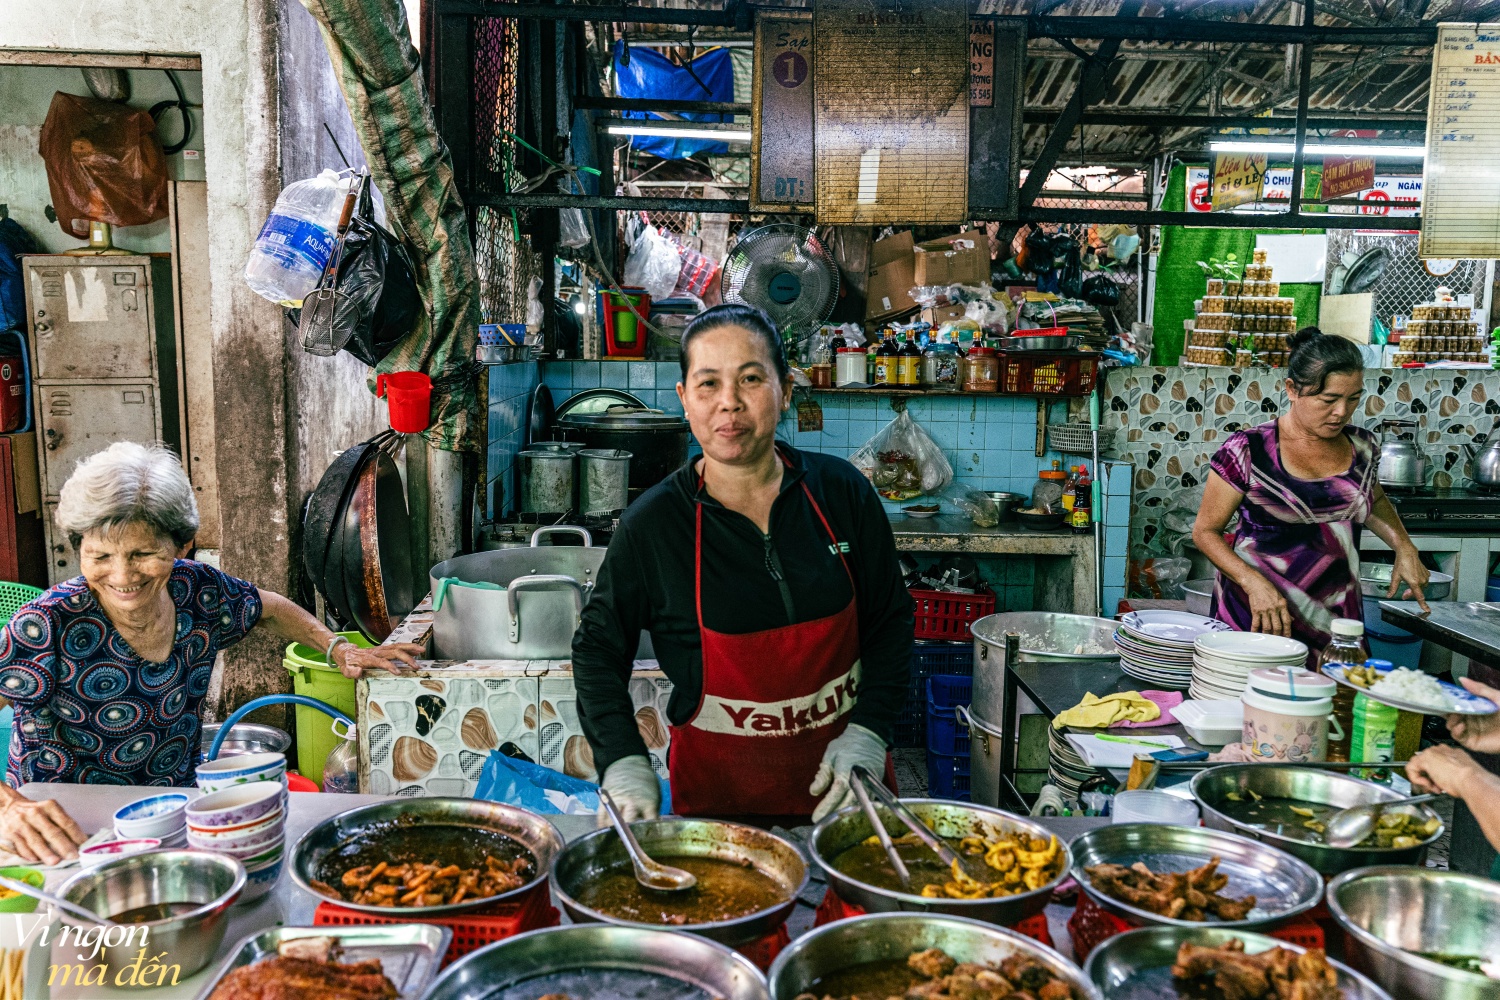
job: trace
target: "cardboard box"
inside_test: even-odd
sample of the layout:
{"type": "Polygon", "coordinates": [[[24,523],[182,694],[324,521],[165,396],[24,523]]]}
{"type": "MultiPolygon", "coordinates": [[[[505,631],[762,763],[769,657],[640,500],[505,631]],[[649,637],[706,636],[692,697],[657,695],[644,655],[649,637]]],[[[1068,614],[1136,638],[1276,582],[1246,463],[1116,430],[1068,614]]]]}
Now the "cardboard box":
{"type": "Polygon", "coordinates": [[[975,285],[988,283],[990,279],[990,259],[988,239],[982,231],[951,236],[917,245],[914,251],[916,285],[945,285],[952,284],[975,285]]]}
{"type": "Polygon", "coordinates": [[[936,328],[941,326],[945,323],[958,321],[964,319],[966,314],[966,307],[962,304],[953,304],[944,306],[924,308],[921,314],[921,319],[936,328]]]}
{"type": "Polygon", "coordinates": [[[10,439],[17,513],[23,514],[39,511],[41,506],[40,484],[36,446],[36,436],[34,432],[6,434],[10,439]]]}
{"type": "Polygon", "coordinates": [[[913,244],[911,235],[909,231],[894,234],[873,244],[870,249],[871,270],[868,282],[865,315],[866,321],[879,320],[915,310],[918,304],[910,297],[910,289],[917,284],[914,275],[913,244]]]}

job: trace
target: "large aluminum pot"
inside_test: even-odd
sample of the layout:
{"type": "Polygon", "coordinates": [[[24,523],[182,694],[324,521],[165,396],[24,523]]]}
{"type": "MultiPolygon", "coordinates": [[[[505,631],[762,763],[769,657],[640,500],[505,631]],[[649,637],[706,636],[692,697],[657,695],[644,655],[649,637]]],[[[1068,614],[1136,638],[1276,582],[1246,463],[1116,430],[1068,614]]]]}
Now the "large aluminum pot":
{"type": "Polygon", "coordinates": [[[959,706],[954,710],[959,722],[969,730],[970,742],[971,800],[977,804],[997,808],[1001,805],[999,792],[1001,777],[1000,755],[1002,744],[1002,736],[1000,726],[976,715],[966,706],[959,706]]]}
{"type": "Polygon", "coordinates": [[[1481,957],[1494,962],[1500,954],[1500,883],[1476,876],[1417,867],[1378,866],[1352,870],[1332,879],[1327,888],[1327,906],[1345,935],[1345,953],[1349,961],[1396,997],[1429,1000],[1500,1000],[1500,981],[1420,957],[1418,953],[1481,957]]]}
{"type": "Polygon", "coordinates": [[[587,529],[571,526],[553,526],[537,529],[528,548],[481,552],[445,560],[429,570],[433,593],[433,656],[440,659],[565,659],[571,655],[572,637],[607,550],[594,546],[587,529]],[[540,546],[541,539],[552,532],[574,532],[583,536],[584,546],[540,546]]]}
{"type": "Polygon", "coordinates": [[[564,908],[575,922],[603,922],[629,927],[652,927],[689,932],[734,947],[758,940],[785,924],[810,876],[803,855],[791,843],[766,831],[725,821],[672,817],[634,823],[630,826],[646,855],[670,863],[673,857],[708,857],[750,865],[781,884],[785,902],[756,913],[726,921],[669,927],[626,920],[585,906],[577,898],[583,887],[608,869],[632,867],[622,842],[612,827],[602,828],[571,842],[560,855],[553,871],[553,885],[564,908]]]}
{"type": "Polygon", "coordinates": [[[629,494],[631,501],[686,463],[689,443],[689,423],[683,417],[654,410],[625,407],[612,407],[603,413],[570,412],[558,419],[562,434],[568,439],[585,442],[590,449],[616,449],[630,452],[632,456],[629,466],[629,494]]]}
{"type": "Polygon", "coordinates": [[[482,948],[452,963],[429,989],[422,1000],[485,1000],[516,995],[510,989],[519,986],[524,996],[559,995],[582,998],[627,996],[663,999],[711,997],[727,1000],[769,1000],[764,978],[750,960],[723,945],[692,935],[647,928],[591,924],[561,926],[526,932],[482,948]]]}
{"type": "MultiPolygon", "coordinates": [[[[1322,875],[1331,875],[1373,864],[1422,864],[1429,846],[1444,835],[1442,828],[1413,848],[1335,848],[1245,824],[1222,811],[1231,793],[1248,800],[1250,791],[1261,797],[1287,799],[1342,808],[1401,799],[1401,795],[1389,788],[1348,775],[1292,765],[1260,764],[1231,764],[1200,771],[1191,781],[1191,791],[1199,804],[1205,826],[1263,841],[1307,862],[1322,875]]],[[[1427,806],[1409,806],[1402,809],[1419,815],[1424,821],[1437,815],[1427,806]]]]}
{"type": "MultiPolygon", "coordinates": [[[[832,863],[843,851],[868,839],[874,832],[862,809],[851,806],[824,818],[812,831],[809,841],[814,858],[824,871],[837,896],[870,912],[908,911],[961,916],[998,924],[1014,924],[1043,910],[1056,886],[1068,877],[1072,859],[1067,844],[1059,843],[1062,865],[1057,875],[1043,887],[1013,895],[972,899],[931,898],[922,896],[918,887],[909,893],[884,888],[858,880],[838,870],[832,863]]],[[[1021,831],[1032,837],[1048,840],[1053,834],[1033,820],[979,805],[936,799],[901,799],[914,815],[941,837],[998,836],[1006,832],[1021,831]]],[[[894,815],[880,807],[879,814],[889,833],[902,836],[907,829],[894,815]]]]}
{"type": "Polygon", "coordinates": [[[1049,612],[1010,612],[986,616],[973,623],[971,630],[975,645],[972,711],[982,718],[996,723],[1005,718],[1003,675],[1006,632],[1014,631],[1020,634],[1019,661],[1056,663],[1059,668],[1088,663],[1117,662],[1119,655],[1112,638],[1118,623],[1109,619],[1049,612]]]}
{"type": "Polygon", "coordinates": [[[1102,994],[1083,975],[1081,971],[1055,951],[1012,930],[966,918],[944,915],[907,913],[881,913],[847,919],[817,928],[798,938],[781,951],[769,972],[771,1000],[791,1000],[806,993],[822,995],[813,989],[814,984],[833,973],[867,963],[904,959],[915,952],[937,947],[959,962],[983,963],[997,966],[1017,952],[1031,957],[1072,987],[1072,996],[1078,1000],[1101,1000],[1102,994]]]}

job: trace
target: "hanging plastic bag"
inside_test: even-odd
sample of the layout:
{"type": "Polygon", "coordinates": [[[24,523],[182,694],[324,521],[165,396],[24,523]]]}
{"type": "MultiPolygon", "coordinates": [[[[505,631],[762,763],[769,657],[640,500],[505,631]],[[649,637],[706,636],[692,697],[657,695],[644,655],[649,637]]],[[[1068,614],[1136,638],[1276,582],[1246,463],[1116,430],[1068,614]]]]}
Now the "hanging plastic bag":
{"type": "Polygon", "coordinates": [[[559,213],[560,230],[559,237],[559,244],[565,247],[576,249],[586,246],[590,241],[589,231],[581,209],[573,208],[562,208],[559,213]]]}
{"type": "MultiPolygon", "coordinates": [[[[518,806],[539,814],[595,814],[599,808],[598,785],[528,761],[510,757],[493,750],[487,759],[477,783],[473,798],[518,806]]],[[[667,815],[671,809],[670,787],[658,777],[661,794],[661,815],[667,815]]]]}
{"type": "Polygon", "coordinates": [[[623,284],[627,287],[642,288],[654,301],[669,298],[676,286],[683,262],[676,244],[649,225],[643,228],[631,248],[624,267],[623,284]]]}
{"type": "Polygon", "coordinates": [[[928,434],[919,427],[907,411],[903,410],[898,416],[861,447],[849,460],[874,484],[881,497],[892,500],[906,500],[925,493],[937,493],[953,479],[953,470],[945,455],[928,434]]]}
{"type": "Polygon", "coordinates": [[[390,232],[376,223],[371,196],[371,178],[366,174],[355,214],[351,220],[338,270],[338,288],[360,303],[360,321],[344,348],[372,368],[419,324],[424,309],[413,265],[403,244],[390,232]]]}
{"type": "Polygon", "coordinates": [[[59,92],[54,95],[41,131],[39,148],[46,170],[53,206],[60,227],[71,236],[88,239],[91,220],[122,227],[143,225],[168,217],[168,166],[149,111],[59,92]]]}
{"type": "Polygon", "coordinates": [[[1083,298],[1088,302],[1096,306],[1109,307],[1117,305],[1120,300],[1120,287],[1104,273],[1099,273],[1091,276],[1083,281],[1081,287],[1083,298]]]}

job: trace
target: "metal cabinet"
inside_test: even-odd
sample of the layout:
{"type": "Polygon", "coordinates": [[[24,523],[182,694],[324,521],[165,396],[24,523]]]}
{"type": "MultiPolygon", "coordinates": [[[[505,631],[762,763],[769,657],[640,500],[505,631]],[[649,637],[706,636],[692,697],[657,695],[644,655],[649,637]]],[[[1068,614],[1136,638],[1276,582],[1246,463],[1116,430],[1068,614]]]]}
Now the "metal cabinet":
{"type": "Polygon", "coordinates": [[[49,580],[53,583],[77,574],[77,557],[55,524],[56,503],[61,489],[80,461],[118,441],[162,442],[180,451],[177,365],[170,262],[165,256],[76,257],[64,255],[24,256],[35,413],[47,539],[49,580]]]}

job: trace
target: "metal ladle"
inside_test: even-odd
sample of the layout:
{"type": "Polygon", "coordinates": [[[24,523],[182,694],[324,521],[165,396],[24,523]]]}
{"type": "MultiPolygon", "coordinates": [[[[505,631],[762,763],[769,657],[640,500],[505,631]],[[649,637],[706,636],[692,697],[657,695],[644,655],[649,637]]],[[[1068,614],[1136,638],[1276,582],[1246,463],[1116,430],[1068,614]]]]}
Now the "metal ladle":
{"type": "MultiPolygon", "coordinates": [[[[950,868],[956,864],[959,871],[972,875],[963,858],[932,831],[903,803],[892,793],[867,769],[861,765],[854,765],[851,769],[851,784],[857,783],[875,794],[891,812],[950,868]]],[[[883,826],[876,824],[878,829],[883,830],[883,826]]]]}
{"type": "Polygon", "coordinates": [[[647,856],[607,791],[600,787],[599,797],[631,859],[636,880],[645,888],[667,892],[675,892],[690,889],[696,885],[696,876],[684,870],[657,862],[647,856]]]}
{"type": "Polygon", "coordinates": [[[115,922],[84,909],[79,906],[22,881],[0,875],[0,886],[49,904],[75,918],[91,924],[103,926],[118,926],[115,922]]]}
{"type": "Polygon", "coordinates": [[[1343,809],[1330,815],[1326,823],[1324,841],[1329,847],[1340,848],[1353,847],[1367,839],[1374,831],[1379,816],[1390,807],[1421,804],[1443,797],[1439,794],[1425,794],[1412,797],[1384,802],[1364,804],[1343,809]]]}

